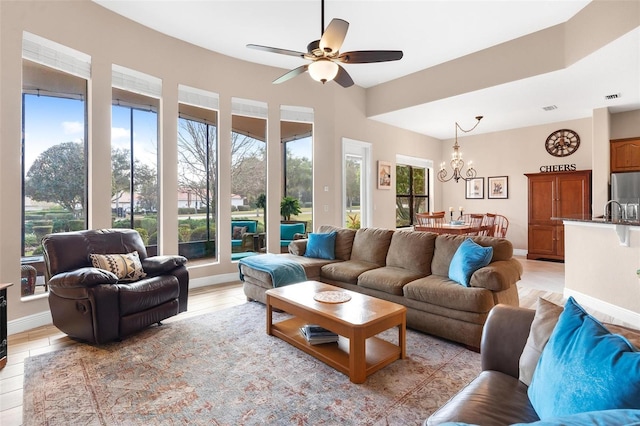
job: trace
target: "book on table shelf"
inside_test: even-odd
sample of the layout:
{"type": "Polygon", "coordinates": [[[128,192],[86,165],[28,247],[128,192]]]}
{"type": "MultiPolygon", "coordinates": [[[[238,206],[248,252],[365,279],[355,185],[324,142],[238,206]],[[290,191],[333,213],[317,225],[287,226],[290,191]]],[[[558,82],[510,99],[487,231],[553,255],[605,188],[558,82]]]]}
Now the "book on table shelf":
{"type": "Polygon", "coordinates": [[[317,325],[311,324],[307,324],[300,328],[301,333],[309,344],[313,345],[320,344],[337,342],[339,338],[338,334],[317,325]]]}

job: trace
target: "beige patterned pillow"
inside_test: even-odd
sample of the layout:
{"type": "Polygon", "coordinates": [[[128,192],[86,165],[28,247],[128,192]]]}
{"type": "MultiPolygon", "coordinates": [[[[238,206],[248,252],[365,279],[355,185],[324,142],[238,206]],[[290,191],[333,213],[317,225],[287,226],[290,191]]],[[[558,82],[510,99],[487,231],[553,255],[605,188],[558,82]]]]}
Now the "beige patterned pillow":
{"type": "Polygon", "coordinates": [[[92,265],[96,268],[106,270],[115,274],[120,281],[136,281],[146,276],[146,274],[143,270],[141,262],[137,251],[126,254],[91,254],[89,255],[92,265]]]}
{"type": "Polygon", "coordinates": [[[534,372],[541,354],[551,335],[560,315],[563,311],[563,307],[555,304],[539,297],[537,301],[537,306],[535,315],[531,325],[530,332],[526,344],[519,361],[519,380],[528,386],[530,385],[534,372]]]}

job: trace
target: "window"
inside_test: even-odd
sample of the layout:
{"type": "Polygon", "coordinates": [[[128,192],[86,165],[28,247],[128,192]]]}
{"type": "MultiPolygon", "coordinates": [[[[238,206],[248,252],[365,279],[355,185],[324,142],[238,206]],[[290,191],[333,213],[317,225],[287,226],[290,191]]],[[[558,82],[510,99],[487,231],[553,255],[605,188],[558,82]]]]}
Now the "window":
{"type": "Polygon", "coordinates": [[[371,144],[348,139],[344,138],[343,143],[343,209],[345,221],[345,226],[354,229],[358,229],[362,227],[367,227],[371,222],[370,213],[371,215],[370,194],[368,189],[372,186],[370,160],[371,144]]]}
{"type": "Polygon", "coordinates": [[[306,229],[309,233],[313,228],[312,222],[313,178],[313,143],[312,132],[313,110],[306,108],[284,106],[281,111],[281,140],[283,148],[283,196],[294,198],[298,200],[302,212],[291,219],[306,221],[306,229]]]}
{"type": "MultiPolygon", "coordinates": [[[[216,234],[218,195],[217,172],[217,111],[180,103],[179,107],[178,136],[178,217],[179,254],[191,259],[216,258],[216,234]]],[[[186,88],[180,85],[181,98],[186,88]]],[[[217,106],[217,97],[205,95],[201,96],[215,98],[217,106]]]]}
{"type": "Polygon", "coordinates": [[[135,229],[140,233],[150,255],[157,254],[158,229],[157,214],[159,203],[158,172],[157,165],[158,129],[158,113],[159,99],[142,93],[150,93],[159,96],[161,89],[160,80],[143,74],[114,65],[113,69],[111,154],[112,172],[112,197],[111,204],[113,228],[128,228],[135,229]]]}
{"type": "Polygon", "coordinates": [[[89,56],[25,32],[23,39],[22,142],[22,239],[21,250],[23,273],[22,295],[27,296],[44,292],[44,267],[42,255],[41,240],[46,234],[87,229],[87,139],[86,100],[90,61],[89,56]]]}
{"type": "Polygon", "coordinates": [[[429,189],[431,185],[430,178],[432,170],[428,167],[429,163],[424,160],[398,156],[396,164],[396,227],[402,227],[409,226],[414,224],[416,213],[427,212],[430,210],[429,189]]]}
{"type": "Polygon", "coordinates": [[[244,253],[261,249],[265,243],[263,238],[259,238],[259,234],[264,235],[266,228],[266,199],[267,195],[266,174],[266,156],[267,106],[263,103],[249,100],[232,98],[231,172],[231,194],[230,205],[232,213],[232,222],[228,232],[233,233],[234,222],[240,230],[237,238],[232,238],[232,260],[236,260],[242,257],[244,253]],[[247,228],[244,233],[241,228],[247,228]]]}

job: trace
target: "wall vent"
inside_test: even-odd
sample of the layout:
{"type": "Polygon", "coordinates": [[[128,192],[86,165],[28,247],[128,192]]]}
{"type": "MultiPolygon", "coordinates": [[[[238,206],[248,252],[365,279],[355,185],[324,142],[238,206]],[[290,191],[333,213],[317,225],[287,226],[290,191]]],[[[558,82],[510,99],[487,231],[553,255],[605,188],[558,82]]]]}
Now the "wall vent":
{"type": "Polygon", "coordinates": [[[545,111],[551,111],[557,109],[557,106],[555,105],[552,105],[543,107],[541,108],[545,111]]]}
{"type": "Polygon", "coordinates": [[[610,100],[617,99],[621,97],[621,93],[617,93],[613,94],[607,95],[605,97],[606,100],[610,100]]]}

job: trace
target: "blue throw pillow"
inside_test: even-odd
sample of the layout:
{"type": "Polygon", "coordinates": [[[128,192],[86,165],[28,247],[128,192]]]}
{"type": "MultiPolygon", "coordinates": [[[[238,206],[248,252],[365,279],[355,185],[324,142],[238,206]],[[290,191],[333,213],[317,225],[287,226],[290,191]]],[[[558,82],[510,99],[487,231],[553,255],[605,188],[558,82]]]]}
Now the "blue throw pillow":
{"type": "Polygon", "coordinates": [[[451,261],[448,274],[449,279],[457,282],[469,288],[470,279],[473,273],[477,270],[489,264],[492,258],[494,248],[481,246],[470,239],[466,239],[458,248],[451,261]]]}
{"type": "Polygon", "coordinates": [[[624,337],[610,333],[601,323],[587,313],[570,297],[541,355],[534,373],[528,393],[531,402],[539,417],[543,420],[553,417],[564,416],[585,412],[615,409],[640,409],[640,352],[624,337]]]}
{"type": "Polygon", "coordinates": [[[556,417],[546,420],[542,420],[531,423],[519,423],[511,426],[557,426],[561,425],[580,426],[589,426],[634,425],[640,425],[640,410],[618,409],[606,410],[581,413],[569,416],[556,417]]]}
{"type": "Polygon", "coordinates": [[[331,260],[335,260],[335,247],[336,231],[329,233],[309,233],[308,239],[304,256],[307,257],[317,258],[331,260]]]}

